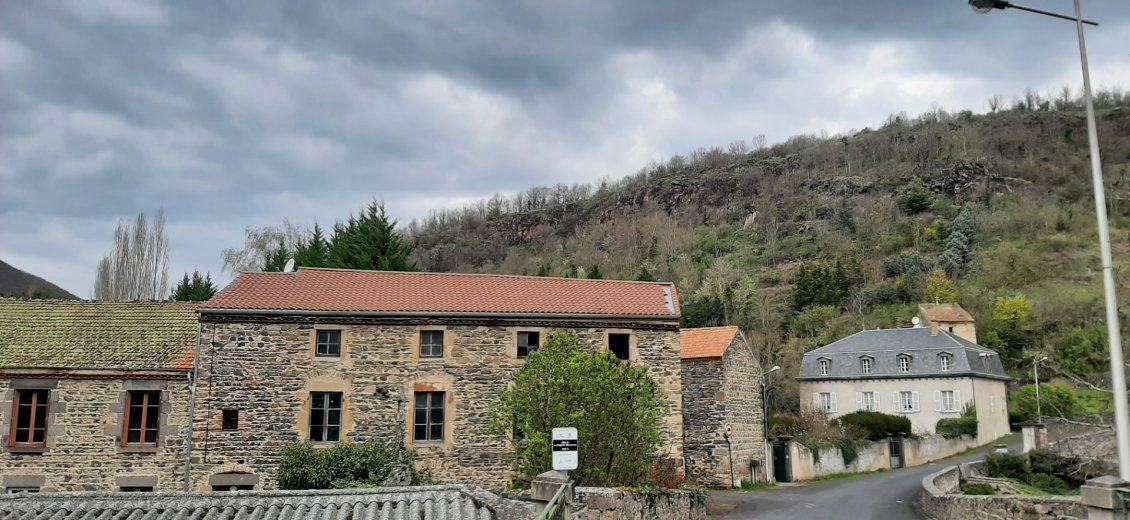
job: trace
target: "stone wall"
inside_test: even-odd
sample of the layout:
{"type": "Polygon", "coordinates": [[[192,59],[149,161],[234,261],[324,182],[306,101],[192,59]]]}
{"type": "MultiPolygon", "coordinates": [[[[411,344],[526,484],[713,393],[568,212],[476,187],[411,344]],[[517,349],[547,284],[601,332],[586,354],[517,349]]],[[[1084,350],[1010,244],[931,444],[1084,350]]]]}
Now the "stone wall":
{"type": "Polygon", "coordinates": [[[671,413],[664,425],[664,455],[682,461],[682,422],[679,336],[675,323],[609,323],[601,325],[562,322],[388,323],[356,319],[344,323],[293,318],[283,322],[261,320],[209,322],[205,315],[204,338],[212,338],[202,355],[197,423],[198,430],[193,477],[194,489],[208,489],[208,478],[216,473],[243,472],[257,474],[261,489],[276,488],[275,474],[283,445],[308,438],[310,392],[327,391],[344,393],[342,440],[355,441],[404,439],[440,481],[500,487],[508,483],[515,458],[509,438],[487,431],[499,390],[510,381],[525,361],[516,357],[517,331],[538,331],[543,343],[550,333],[560,330],[577,335],[583,346],[592,349],[607,348],[607,333],[631,333],[631,362],[651,367],[649,372],[669,398],[671,413]],[[415,392],[446,391],[444,442],[416,443],[409,434],[415,392]],[[315,329],[342,329],[342,357],[320,358],[313,356],[313,339],[315,329]],[[421,329],[445,331],[444,357],[432,359],[418,357],[417,340],[421,329]],[[225,409],[240,410],[239,429],[232,431],[218,430],[216,418],[225,409]]]}
{"type": "Polygon", "coordinates": [[[678,490],[669,490],[665,495],[650,495],[605,488],[579,487],[574,489],[574,498],[569,503],[569,519],[577,520],[706,520],[707,513],[704,499],[697,498],[693,492],[678,490]]]}
{"type": "MultiPolygon", "coordinates": [[[[790,457],[792,464],[792,476],[794,481],[810,480],[817,477],[842,473],[858,473],[891,468],[889,443],[885,441],[871,442],[862,442],[857,448],[856,458],[849,464],[845,464],[843,455],[839,448],[832,447],[819,450],[819,457],[806,447],[795,441],[790,443],[790,457]]],[[[977,440],[969,436],[953,439],[947,439],[937,436],[930,436],[917,439],[903,439],[903,453],[906,467],[913,467],[955,455],[978,445],[977,440]]]]}
{"type": "Polygon", "coordinates": [[[187,378],[168,380],[142,379],[27,379],[23,378],[5,379],[0,378],[0,487],[38,487],[43,491],[115,491],[124,486],[153,486],[156,490],[177,491],[183,489],[183,480],[189,396],[187,378]],[[14,388],[50,389],[46,448],[34,452],[20,451],[8,445],[14,388]],[[124,397],[127,389],[146,390],[162,390],[161,418],[157,448],[131,448],[122,446],[124,397]]]}
{"type": "Polygon", "coordinates": [[[935,520],[963,520],[971,518],[990,518],[996,520],[1029,520],[1035,518],[1057,520],[1087,520],[1087,511],[1078,497],[1000,496],[975,496],[958,494],[961,476],[958,466],[953,466],[927,476],[922,481],[922,493],[917,504],[922,513],[935,520]]]}
{"type": "Polygon", "coordinates": [[[1069,422],[1058,418],[1045,418],[1049,447],[1062,455],[1074,456],[1094,460],[1110,460],[1112,454],[1117,453],[1115,432],[1108,419],[1108,425],[1094,425],[1086,424],[1082,421],[1073,421],[1069,422]]]}

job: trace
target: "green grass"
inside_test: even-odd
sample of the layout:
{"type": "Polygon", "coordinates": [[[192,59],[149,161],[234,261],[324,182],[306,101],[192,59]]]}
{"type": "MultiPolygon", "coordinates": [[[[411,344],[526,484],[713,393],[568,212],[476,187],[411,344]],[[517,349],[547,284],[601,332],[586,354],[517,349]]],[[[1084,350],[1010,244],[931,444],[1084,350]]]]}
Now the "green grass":
{"type": "Polygon", "coordinates": [[[1073,390],[1077,398],[1085,413],[1089,415],[1105,415],[1114,413],[1114,405],[1111,393],[1087,388],[1077,388],[1073,390]]]}

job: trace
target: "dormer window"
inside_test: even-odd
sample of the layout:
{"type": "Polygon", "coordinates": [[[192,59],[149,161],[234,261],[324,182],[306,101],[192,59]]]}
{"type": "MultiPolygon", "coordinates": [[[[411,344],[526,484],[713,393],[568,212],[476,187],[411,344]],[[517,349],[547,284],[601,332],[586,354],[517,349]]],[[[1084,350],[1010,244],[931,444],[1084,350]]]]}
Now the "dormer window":
{"type": "Polygon", "coordinates": [[[899,371],[903,373],[910,373],[912,366],[912,360],[910,356],[905,354],[903,355],[899,355],[897,359],[897,364],[899,371]]]}
{"type": "Polygon", "coordinates": [[[830,372],[830,360],[826,359],[821,359],[818,361],[819,367],[819,371],[820,375],[828,375],[830,372]]]}
{"type": "Polygon", "coordinates": [[[938,356],[938,365],[940,371],[947,372],[951,370],[952,364],[952,356],[947,353],[943,353],[938,356]]]}
{"type": "Polygon", "coordinates": [[[873,367],[873,359],[866,356],[860,357],[860,370],[861,374],[871,374],[873,367]]]}

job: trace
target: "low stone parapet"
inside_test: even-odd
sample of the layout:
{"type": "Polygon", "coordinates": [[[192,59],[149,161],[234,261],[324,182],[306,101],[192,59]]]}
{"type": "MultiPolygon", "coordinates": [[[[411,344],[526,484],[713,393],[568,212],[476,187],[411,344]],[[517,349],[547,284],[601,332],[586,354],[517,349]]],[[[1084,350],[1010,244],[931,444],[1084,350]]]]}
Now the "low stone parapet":
{"type": "Polygon", "coordinates": [[[963,476],[959,466],[952,466],[927,476],[922,481],[922,493],[918,502],[918,507],[926,516],[935,520],[964,520],[972,518],[990,518],[998,520],[1026,520],[1034,518],[1057,520],[1088,520],[1088,512],[1079,497],[1054,497],[1017,495],[1001,496],[977,496],[960,494],[960,483],[963,476]]]}
{"type": "Polygon", "coordinates": [[[656,493],[646,493],[607,488],[579,487],[574,489],[574,497],[569,506],[570,511],[569,518],[575,520],[703,520],[707,518],[705,502],[705,495],[685,490],[666,490],[656,493]]]}

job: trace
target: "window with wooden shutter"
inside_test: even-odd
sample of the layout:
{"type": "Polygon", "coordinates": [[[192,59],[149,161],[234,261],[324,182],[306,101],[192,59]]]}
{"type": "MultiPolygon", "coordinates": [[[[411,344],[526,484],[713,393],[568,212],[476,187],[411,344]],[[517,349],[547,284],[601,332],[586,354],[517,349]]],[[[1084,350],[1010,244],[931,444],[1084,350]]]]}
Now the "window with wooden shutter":
{"type": "Polygon", "coordinates": [[[49,390],[43,389],[29,389],[27,390],[16,390],[13,402],[11,429],[9,436],[9,446],[23,448],[40,448],[46,446],[46,437],[49,409],[49,390]]]}

